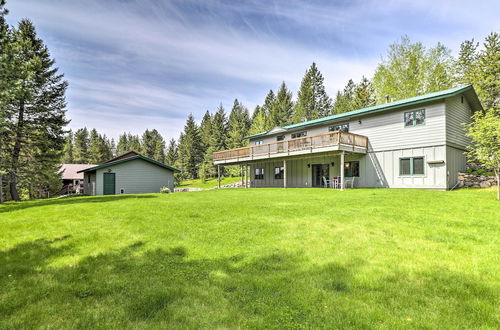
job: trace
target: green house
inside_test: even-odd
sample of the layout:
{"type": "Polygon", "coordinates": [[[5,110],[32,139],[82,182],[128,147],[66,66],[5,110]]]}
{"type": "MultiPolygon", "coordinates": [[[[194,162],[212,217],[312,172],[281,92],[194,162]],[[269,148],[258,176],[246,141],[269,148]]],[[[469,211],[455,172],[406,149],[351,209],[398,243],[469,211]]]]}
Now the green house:
{"type": "Polygon", "coordinates": [[[175,168],[149,158],[142,155],[136,152],[132,151],[120,156],[119,156],[95,166],[79,171],[84,173],[84,191],[89,195],[103,195],[126,194],[149,193],[158,193],[163,186],[168,187],[173,193],[174,185],[174,172],[181,172],[175,168]]]}

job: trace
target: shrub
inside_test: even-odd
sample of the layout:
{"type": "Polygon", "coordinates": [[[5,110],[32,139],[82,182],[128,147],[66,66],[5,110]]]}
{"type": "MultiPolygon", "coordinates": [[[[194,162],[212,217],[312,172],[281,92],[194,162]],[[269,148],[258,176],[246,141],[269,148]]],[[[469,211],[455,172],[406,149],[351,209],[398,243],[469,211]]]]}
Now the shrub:
{"type": "Polygon", "coordinates": [[[162,188],[161,186],[160,193],[164,193],[166,194],[171,193],[170,189],[168,187],[164,186],[162,188]]]}

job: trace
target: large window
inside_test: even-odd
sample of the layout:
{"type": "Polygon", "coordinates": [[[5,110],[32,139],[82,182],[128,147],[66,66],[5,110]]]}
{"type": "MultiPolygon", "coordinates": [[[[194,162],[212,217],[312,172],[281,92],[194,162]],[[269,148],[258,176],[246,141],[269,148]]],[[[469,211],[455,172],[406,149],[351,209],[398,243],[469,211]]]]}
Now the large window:
{"type": "Polygon", "coordinates": [[[259,141],[255,141],[254,144],[257,145],[262,145],[263,144],[263,140],[257,140],[259,141]]]}
{"type": "Polygon", "coordinates": [[[329,131],[338,131],[349,132],[349,125],[348,123],[346,124],[335,125],[329,126],[329,131]]]}
{"type": "Polygon", "coordinates": [[[255,174],[254,179],[259,180],[265,179],[264,178],[264,168],[255,168],[255,174]]]}
{"type": "Polygon", "coordinates": [[[423,125],[425,122],[425,109],[419,109],[421,110],[409,111],[404,113],[404,117],[405,127],[411,127],[419,125],[423,125]]]}
{"type": "Polygon", "coordinates": [[[280,135],[276,137],[276,140],[279,141],[283,141],[285,139],[285,135],[280,135]]]}
{"type": "Polygon", "coordinates": [[[284,167],[275,167],[275,170],[274,175],[275,179],[283,179],[284,177],[284,167]]]}
{"type": "Polygon", "coordinates": [[[359,177],[359,161],[351,161],[349,162],[345,162],[344,165],[344,176],[347,177],[359,177]]]}
{"type": "Polygon", "coordinates": [[[408,157],[406,158],[400,158],[400,175],[423,175],[424,173],[424,158],[422,157],[408,157]]]}
{"type": "Polygon", "coordinates": [[[292,139],[297,138],[303,137],[307,136],[307,131],[303,131],[303,132],[292,133],[291,136],[292,139]]]}

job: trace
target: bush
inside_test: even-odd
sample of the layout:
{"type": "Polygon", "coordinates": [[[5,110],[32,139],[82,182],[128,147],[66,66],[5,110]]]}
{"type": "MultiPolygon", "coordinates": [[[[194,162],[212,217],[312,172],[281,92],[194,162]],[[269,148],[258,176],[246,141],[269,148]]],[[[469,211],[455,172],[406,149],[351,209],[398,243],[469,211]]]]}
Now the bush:
{"type": "Polygon", "coordinates": [[[168,187],[164,186],[162,188],[161,186],[160,193],[164,193],[166,194],[171,193],[170,189],[168,187]]]}

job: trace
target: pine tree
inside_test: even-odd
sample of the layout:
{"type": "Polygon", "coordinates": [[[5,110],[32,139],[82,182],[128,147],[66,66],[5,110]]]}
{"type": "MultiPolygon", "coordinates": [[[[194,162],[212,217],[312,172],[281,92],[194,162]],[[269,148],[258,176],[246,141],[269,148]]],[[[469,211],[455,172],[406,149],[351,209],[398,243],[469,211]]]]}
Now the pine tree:
{"type": "Polygon", "coordinates": [[[264,103],[261,108],[261,110],[265,119],[265,130],[269,130],[273,128],[273,124],[270,119],[270,115],[273,111],[272,107],[273,108],[275,104],[276,98],[275,94],[274,94],[273,90],[269,90],[268,94],[266,95],[264,103]]]}
{"type": "Polygon", "coordinates": [[[103,161],[102,159],[102,155],[100,153],[100,137],[96,129],[95,128],[90,131],[89,145],[88,152],[89,162],[93,164],[97,164],[103,161]]]}
{"type": "Polygon", "coordinates": [[[333,110],[336,114],[348,112],[354,110],[354,106],[353,103],[356,89],[356,85],[352,79],[349,80],[343,91],[338,91],[336,97],[333,110]]]}
{"type": "Polygon", "coordinates": [[[327,94],[324,85],[324,78],[314,62],[306,72],[302,80],[298,94],[298,98],[295,107],[293,121],[296,123],[327,116],[331,114],[333,109],[332,99],[327,94]]]}
{"type": "Polygon", "coordinates": [[[128,146],[129,148],[127,152],[130,151],[141,152],[142,148],[140,139],[138,135],[133,135],[129,133],[127,134],[128,146]]]}
{"type": "Polygon", "coordinates": [[[463,85],[475,83],[476,79],[477,61],[478,56],[477,51],[479,44],[473,40],[466,40],[461,43],[458,57],[455,63],[455,81],[459,84],[463,85]]]}
{"type": "Polygon", "coordinates": [[[244,107],[242,103],[235,99],[229,118],[228,123],[228,144],[227,142],[229,148],[238,148],[242,147],[247,144],[245,138],[248,134],[248,131],[250,127],[250,121],[248,109],[244,107]]]}
{"type": "Polygon", "coordinates": [[[279,89],[275,100],[273,105],[270,110],[269,116],[269,120],[273,127],[279,127],[284,126],[291,123],[291,119],[293,114],[293,109],[294,105],[292,99],[292,92],[287,89],[285,82],[282,82],[279,89]]]}
{"type": "Polygon", "coordinates": [[[66,138],[65,145],[63,153],[63,163],[72,163],[74,162],[73,153],[73,134],[72,130],[70,130],[66,138]]]}
{"type": "Polygon", "coordinates": [[[178,154],[177,145],[175,139],[171,138],[169,141],[165,158],[165,162],[167,165],[174,166],[177,162],[178,158],[178,154]]]}
{"type": "Polygon", "coordinates": [[[78,129],[74,134],[73,160],[76,163],[82,164],[89,163],[89,153],[88,155],[89,147],[89,135],[88,131],[86,127],[82,129],[78,129]]]}
{"type": "Polygon", "coordinates": [[[25,19],[20,21],[17,28],[13,32],[12,47],[16,54],[14,64],[17,69],[13,78],[16,88],[6,107],[15,115],[5,118],[5,127],[11,140],[7,143],[9,181],[10,195],[13,200],[20,200],[19,189],[24,187],[29,190],[34,180],[41,177],[34,178],[30,176],[29,169],[38,168],[42,171],[52,171],[56,166],[50,166],[60,162],[64,145],[64,127],[68,122],[65,117],[65,109],[66,105],[64,95],[67,87],[67,83],[54,66],[55,61],[51,59],[48,49],[37,36],[33,24],[25,19]]]}
{"type": "Polygon", "coordinates": [[[164,162],[165,158],[165,143],[163,138],[156,129],[151,130],[147,130],[142,134],[141,153],[145,156],[151,158],[160,162],[164,162]]]}
{"type": "Polygon", "coordinates": [[[7,160],[8,158],[6,152],[8,137],[7,123],[8,111],[6,105],[9,104],[10,95],[13,91],[13,86],[11,77],[11,73],[14,67],[11,63],[11,56],[9,56],[8,47],[11,41],[11,32],[5,18],[9,11],[5,7],[5,0],[0,0],[0,204],[4,202],[4,176],[8,173],[7,168],[7,160]]]}
{"type": "Polygon", "coordinates": [[[257,105],[252,115],[251,124],[251,126],[249,130],[249,135],[260,133],[266,131],[266,118],[264,110],[259,106],[257,105]]]}
{"type": "Polygon", "coordinates": [[[363,76],[361,82],[355,86],[353,94],[352,105],[352,110],[363,109],[361,108],[369,107],[375,105],[375,92],[373,88],[372,84],[367,78],[363,76]]]}
{"type": "Polygon", "coordinates": [[[485,38],[484,48],[480,53],[478,57],[478,66],[477,75],[475,83],[478,95],[485,109],[493,109],[500,116],[500,34],[496,32],[493,32],[485,38]]]}
{"type": "Polygon", "coordinates": [[[179,140],[179,144],[178,149],[179,159],[178,163],[182,172],[184,178],[194,179],[198,178],[199,165],[201,162],[203,155],[201,148],[201,141],[199,128],[195,121],[193,116],[190,113],[184,127],[184,131],[179,140]]]}
{"type": "Polygon", "coordinates": [[[200,126],[201,146],[203,157],[200,166],[199,171],[199,175],[203,182],[206,178],[213,175],[212,167],[213,169],[212,159],[211,155],[213,152],[213,148],[211,148],[211,141],[213,132],[212,123],[212,116],[208,110],[207,110],[203,118],[200,126]]]}
{"type": "Polygon", "coordinates": [[[124,154],[130,151],[130,147],[128,139],[128,134],[126,133],[120,134],[116,148],[116,155],[119,156],[124,154]]]}

